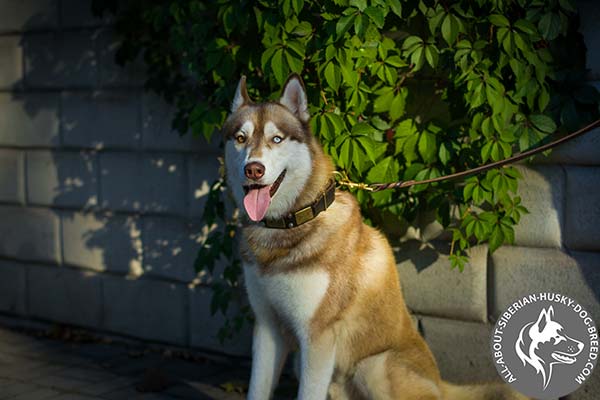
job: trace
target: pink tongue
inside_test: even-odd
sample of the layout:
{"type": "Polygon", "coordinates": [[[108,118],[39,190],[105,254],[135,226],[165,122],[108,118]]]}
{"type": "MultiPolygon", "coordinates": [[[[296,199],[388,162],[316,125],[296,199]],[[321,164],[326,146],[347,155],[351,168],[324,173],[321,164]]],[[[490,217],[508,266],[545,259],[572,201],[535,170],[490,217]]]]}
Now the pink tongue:
{"type": "Polygon", "coordinates": [[[263,219],[266,213],[271,201],[270,192],[270,186],[266,186],[260,189],[253,189],[249,191],[244,198],[244,205],[247,212],[250,218],[254,221],[259,221],[263,219]]]}

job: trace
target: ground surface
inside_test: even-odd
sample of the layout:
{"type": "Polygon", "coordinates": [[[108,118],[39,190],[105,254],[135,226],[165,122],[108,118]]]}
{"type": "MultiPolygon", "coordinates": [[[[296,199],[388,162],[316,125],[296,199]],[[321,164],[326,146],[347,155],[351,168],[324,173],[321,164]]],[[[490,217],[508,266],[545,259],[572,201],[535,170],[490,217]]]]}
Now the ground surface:
{"type": "MultiPolygon", "coordinates": [[[[44,400],[48,399],[81,400],[92,399],[115,400],[146,399],[150,400],[203,399],[235,400],[245,398],[240,392],[245,388],[248,379],[249,361],[189,352],[180,350],[103,338],[84,332],[62,327],[53,327],[45,329],[18,328],[0,321],[0,400],[44,400]]],[[[280,394],[280,399],[293,397],[280,394]]]]}

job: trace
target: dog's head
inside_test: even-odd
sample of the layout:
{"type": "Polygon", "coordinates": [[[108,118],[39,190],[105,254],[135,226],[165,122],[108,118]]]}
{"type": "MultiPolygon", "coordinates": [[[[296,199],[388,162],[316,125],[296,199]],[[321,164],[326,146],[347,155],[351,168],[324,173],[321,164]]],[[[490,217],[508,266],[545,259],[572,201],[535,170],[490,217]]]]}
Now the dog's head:
{"type": "Polygon", "coordinates": [[[576,357],[582,350],[585,344],[567,335],[563,326],[558,322],[554,320],[554,308],[551,306],[546,309],[542,309],[536,321],[525,325],[521,330],[516,345],[516,351],[523,364],[529,364],[544,376],[544,387],[549,383],[551,373],[551,369],[554,364],[572,364],[576,362],[576,357]]]}
{"type": "Polygon", "coordinates": [[[228,184],[239,207],[245,210],[252,221],[259,221],[265,218],[278,218],[290,211],[311,174],[314,155],[314,139],[308,126],[309,117],[306,93],[301,78],[292,74],[284,86],[279,102],[253,103],[248,96],[245,77],[241,78],[232,103],[231,112],[223,127],[225,146],[225,158],[228,184]]]}

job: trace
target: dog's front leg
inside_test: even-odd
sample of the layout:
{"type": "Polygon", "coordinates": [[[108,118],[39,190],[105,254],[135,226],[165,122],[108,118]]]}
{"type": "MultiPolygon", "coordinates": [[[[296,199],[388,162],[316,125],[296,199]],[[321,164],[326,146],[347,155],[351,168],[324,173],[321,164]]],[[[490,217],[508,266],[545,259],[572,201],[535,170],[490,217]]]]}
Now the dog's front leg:
{"type": "Polygon", "coordinates": [[[277,328],[276,324],[263,318],[264,319],[257,319],[255,323],[253,339],[253,352],[251,376],[248,395],[248,400],[268,400],[271,396],[279,378],[288,350],[287,346],[283,337],[277,328]]]}
{"type": "Polygon", "coordinates": [[[327,332],[314,339],[306,339],[300,346],[300,385],[299,389],[298,400],[325,400],[327,397],[328,389],[332,378],[335,361],[335,341],[332,333],[327,332]]]}

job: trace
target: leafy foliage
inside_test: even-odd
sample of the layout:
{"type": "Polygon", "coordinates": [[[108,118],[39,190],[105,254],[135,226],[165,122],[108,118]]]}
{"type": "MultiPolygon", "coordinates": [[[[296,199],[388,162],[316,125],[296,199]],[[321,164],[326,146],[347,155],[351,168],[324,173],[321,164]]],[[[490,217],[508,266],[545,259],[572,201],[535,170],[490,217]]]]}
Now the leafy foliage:
{"type": "MultiPolygon", "coordinates": [[[[93,6],[100,12],[110,8],[117,16],[117,26],[123,42],[117,57],[123,62],[143,57],[148,69],[147,87],[157,92],[176,105],[175,128],[210,139],[223,123],[239,76],[247,74],[252,97],[268,94],[273,98],[290,72],[300,73],[307,84],[313,130],[337,166],[356,182],[382,182],[435,177],[496,161],[546,141],[557,128],[565,133],[598,115],[598,93],[584,82],[585,49],[577,28],[578,20],[572,0],[280,0],[232,1],[176,0],[132,1],[119,8],[116,1],[96,0],[93,6]]],[[[435,212],[439,222],[453,233],[452,265],[462,269],[467,261],[465,251],[475,243],[489,242],[491,252],[514,239],[514,228],[525,211],[517,192],[520,175],[515,168],[503,168],[459,182],[414,186],[411,190],[356,194],[368,222],[388,228],[402,221],[413,221],[419,212],[435,212]]],[[[218,227],[200,252],[197,268],[209,268],[224,253],[235,266],[226,273],[227,286],[236,287],[240,266],[234,262],[232,222],[219,210],[218,227]]],[[[208,216],[219,206],[222,183],[217,183],[208,216]]]]}

